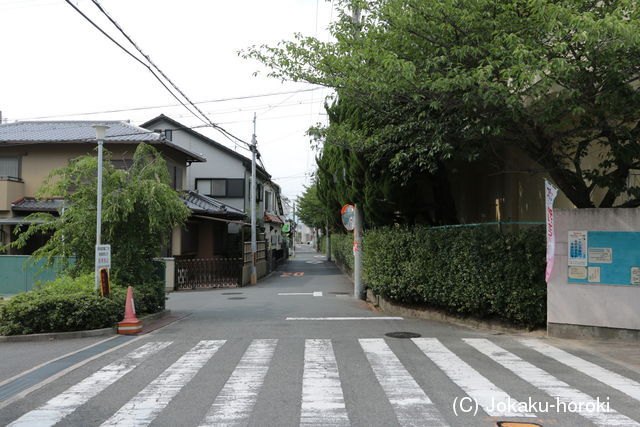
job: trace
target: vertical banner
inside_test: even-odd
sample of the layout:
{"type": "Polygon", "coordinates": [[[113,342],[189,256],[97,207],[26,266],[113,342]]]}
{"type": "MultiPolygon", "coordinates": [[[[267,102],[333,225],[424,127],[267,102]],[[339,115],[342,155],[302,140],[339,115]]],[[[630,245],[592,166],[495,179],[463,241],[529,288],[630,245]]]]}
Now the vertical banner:
{"type": "Polygon", "coordinates": [[[545,281],[548,282],[554,265],[555,243],[554,215],[553,208],[553,204],[558,190],[550,183],[545,178],[545,197],[546,219],[547,255],[547,261],[545,277],[545,281]]]}

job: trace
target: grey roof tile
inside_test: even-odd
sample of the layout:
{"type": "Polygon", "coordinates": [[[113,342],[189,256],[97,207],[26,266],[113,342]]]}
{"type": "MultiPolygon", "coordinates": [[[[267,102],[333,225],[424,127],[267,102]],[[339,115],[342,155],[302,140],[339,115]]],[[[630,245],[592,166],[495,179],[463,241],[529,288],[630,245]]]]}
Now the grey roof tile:
{"type": "Polygon", "coordinates": [[[190,190],[187,190],[181,193],[181,198],[187,207],[195,213],[239,218],[244,218],[245,216],[244,212],[226,204],[216,199],[202,195],[190,190]]]}
{"type": "Polygon", "coordinates": [[[103,124],[108,126],[105,141],[126,141],[130,142],[155,141],[163,140],[163,136],[159,134],[123,121],[23,121],[12,123],[0,124],[0,142],[48,142],[73,141],[82,142],[95,141],[96,135],[92,125],[103,124]]]}

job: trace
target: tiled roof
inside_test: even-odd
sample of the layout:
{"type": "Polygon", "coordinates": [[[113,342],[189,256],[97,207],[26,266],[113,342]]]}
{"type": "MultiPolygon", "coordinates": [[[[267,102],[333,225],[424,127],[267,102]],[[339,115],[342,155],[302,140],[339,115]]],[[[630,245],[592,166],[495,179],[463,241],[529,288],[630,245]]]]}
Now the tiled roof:
{"type": "Polygon", "coordinates": [[[285,222],[277,215],[264,212],[264,221],[270,223],[282,224],[285,222]]]}
{"type": "Polygon", "coordinates": [[[193,191],[188,190],[181,193],[181,198],[185,204],[192,212],[200,214],[238,218],[244,218],[245,216],[244,212],[231,206],[227,205],[216,199],[199,194],[193,191]]]}
{"type": "Polygon", "coordinates": [[[64,199],[60,198],[44,199],[37,199],[33,197],[24,197],[12,203],[12,210],[18,212],[58,212],[62,207],[64,203],[64,199]]]}
{"type": "Polygon", "coordinates": [[[103,124],[110,127],[106,130],[106,141],[120,141],[137,142],[158,141],[163,139],[162,135],[137,126],[132,125],[124,121],[24,121],[20,122],[0,124],[0,142],[56,142],[65,141],[90,142],[95,141],[96,135],[95,130],[91,125],[103,124]]]}

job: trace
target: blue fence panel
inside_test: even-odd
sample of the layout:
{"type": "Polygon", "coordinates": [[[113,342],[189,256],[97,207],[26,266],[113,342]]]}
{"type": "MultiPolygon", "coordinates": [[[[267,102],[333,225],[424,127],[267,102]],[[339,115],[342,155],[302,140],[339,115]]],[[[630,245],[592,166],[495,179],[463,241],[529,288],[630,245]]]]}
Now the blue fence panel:
{"type": "Polygon", "coordinates": [[[55,280],[58,271],[56,267],[42,269],[44,259],[32,265],[29,255],[0,255],[0,295],[12,295],[31,290],[37,282],[55,280]]]}

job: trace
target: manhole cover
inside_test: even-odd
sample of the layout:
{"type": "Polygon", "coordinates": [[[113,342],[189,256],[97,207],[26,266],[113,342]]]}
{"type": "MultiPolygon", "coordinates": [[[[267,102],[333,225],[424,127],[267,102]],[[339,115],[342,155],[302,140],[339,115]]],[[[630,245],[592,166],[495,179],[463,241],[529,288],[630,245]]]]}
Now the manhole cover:
{"type": "Polygon", "coordinates": [[[230,300],[242,300],[247,298],[245,297],[230,297],[226,299],[230,300]]]}
{"type": "Polygon", "coordinates": [[[385,336],[395,338],[403,339],[416,338],[421,337],[421,335],[417,333],[411,332],[393,332],[389,333],[386,333],[385,336]]]}
{"type": "Polygon", "coordinates": [[[237,295],[242,294],[242,292],[223,292],[222,295],[237,295]]]}
{"type": "Polygon", "coordinates": [[[330,294],[339,295],[350,295],[350,292],[329,292],[330,294]]]}

